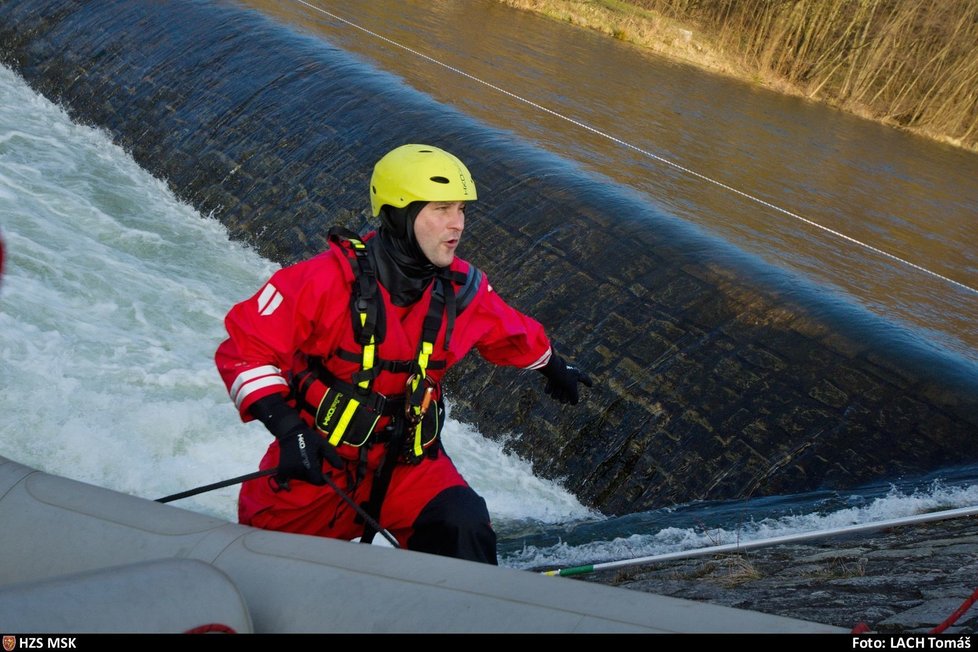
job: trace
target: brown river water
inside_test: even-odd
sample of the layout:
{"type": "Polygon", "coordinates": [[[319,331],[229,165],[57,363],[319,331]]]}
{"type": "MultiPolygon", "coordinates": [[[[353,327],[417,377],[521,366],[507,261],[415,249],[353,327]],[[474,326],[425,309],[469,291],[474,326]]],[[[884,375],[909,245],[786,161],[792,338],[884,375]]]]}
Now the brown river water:
{"type": "Polygon", "coordinates": [[[833,301],[856,303],[910,330],[910,337],[978,362],[978,255],[971,243],[978,241],[978,155],[904,133],[821,106],[670,61],[605,36],[485,0],[427,1],[248,0],[245,4],[302,29],[403,78],[409,85],[495,128],[511,132],[615,184],[630,188],[665,212],[816,285],[833,301]]]}

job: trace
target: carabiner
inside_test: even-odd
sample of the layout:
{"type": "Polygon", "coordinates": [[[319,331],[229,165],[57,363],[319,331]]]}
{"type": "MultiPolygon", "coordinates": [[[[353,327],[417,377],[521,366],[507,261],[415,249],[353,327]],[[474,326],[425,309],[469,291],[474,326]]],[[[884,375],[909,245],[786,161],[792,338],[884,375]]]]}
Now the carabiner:
{"type": "Polygon", "coordinates": [[[414,374],[407,379],[406,386],[406,394],[408,398],[405,402],[405,416],[416,423],[420,421],[427,412],[432,401],[434,386],[432,382],[426,376],[423,380],[426,385],[417,413],[412,414],[412,402],[414,390],[412,386],[416,381],[418,375],[414,374]]]}

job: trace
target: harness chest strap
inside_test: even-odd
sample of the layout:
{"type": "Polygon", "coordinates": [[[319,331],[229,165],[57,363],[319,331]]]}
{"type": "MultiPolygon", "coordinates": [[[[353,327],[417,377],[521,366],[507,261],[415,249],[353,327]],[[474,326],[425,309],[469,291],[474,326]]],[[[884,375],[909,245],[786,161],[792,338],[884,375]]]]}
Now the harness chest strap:
{"type": "Polygon", "coordinates": [[[366,245],[357,234],[342,228],[333,228],[328,236],[343,248],[355,279],[350,301],[355,339],[363,348],[358,360],[351,360],[354,354],[340,350],[337,354],[344,359],[360,362],[360,370],[353,375],[354,386],[339,380],[330,374],[320,360],[312,361],[309,368],[292,379],[295,393],[307,411],[315,414],[315,425],[327,435],[330,445],[344,443],[359,447],[367,442],[381,416],[399,417],[397,407],[403,406],[401,414],[410,428],[411,442],[409,458],[420,459],[425,450],[437,437],[441,426],[439,417],[432,433],[424,433],[424,418],[436,386],[428,377],[429,369],[444,368],[445,360],[431,360],[443,317],[448,317],[444,349],[448,349],[455,318],[474,298],[481,282],[481,271],[471,265],[468,274],[445,270],[434,279],[429,308],[424,320],[417,356],[414,361],[387,361],[377,357],[377,347],[384,338],[384,312],[377,285],[377,279],[366,245]],[[381,371],[410,374],[406,386],[406,396],[386,397],[370,390],[374,380],[381,371]],[[458,300],[454,291],[453,282],[461,285],[458,300]]]}

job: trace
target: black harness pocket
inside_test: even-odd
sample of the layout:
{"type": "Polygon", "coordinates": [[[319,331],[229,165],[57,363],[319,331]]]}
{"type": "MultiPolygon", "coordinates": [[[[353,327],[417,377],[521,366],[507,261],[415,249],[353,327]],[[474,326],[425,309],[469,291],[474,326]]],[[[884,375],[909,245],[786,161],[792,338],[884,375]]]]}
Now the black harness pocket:
{"type": "Polygon", "coordinates": [[[314,426],[327,437],[330,444],[335,446],[341,443],[357,447],[361,446],[367,442],[382,414],[357,399],[356,393],[346,393],[335,387],[325,386],[326,390],[315,413],[314,426]]]}

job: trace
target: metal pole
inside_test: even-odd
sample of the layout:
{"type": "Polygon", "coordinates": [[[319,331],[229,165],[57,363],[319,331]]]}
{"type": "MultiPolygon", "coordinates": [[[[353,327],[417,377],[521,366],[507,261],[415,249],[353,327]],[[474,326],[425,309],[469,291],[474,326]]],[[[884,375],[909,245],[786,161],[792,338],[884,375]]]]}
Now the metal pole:
{"type": "Polygon", "coordinates": [[[165,503],[192,496],[209,491],[244,482],[253,479],[274,474],[277,472],[277,467],[274,468],[257,471],[226,480],[199,487],[171,495],[155,500],[155,502],[165,503]]]}
{"type": "Polygon", "coordinates": [[[596,571],[623,567],[627,566],[694,558],[723,553],[741,552],[769,546],[806,541],[834,536],[873,531],[904,525],[908,525],[978,515],[978,507],[960,508],[868,523],[846,526],[818,531],[786,535],[751,541],[720,545],[611,562],[544,571],[540,574],[551,576],[565,576],[590,573],[596,571]]]}
{"type": "MultiPolygon", "coordinates": [[[[226,480],[199,487],[158,499],[154,502],[166,503],[191,496],[258,478],[273,475],[278,472],[278,467],[261,470],[226,480]]],[[[343,500],[364,519],[368,525],[383,536],[395,549],[400,547],[397,541],[390,532],[385,529],[360,506],[353,501],[350,497],[335,484],[329,476],[324,476],[325,483],[333,489],[338,495],[343,500]]]]}

